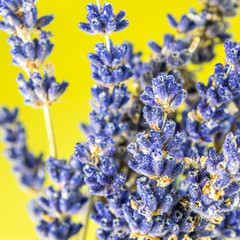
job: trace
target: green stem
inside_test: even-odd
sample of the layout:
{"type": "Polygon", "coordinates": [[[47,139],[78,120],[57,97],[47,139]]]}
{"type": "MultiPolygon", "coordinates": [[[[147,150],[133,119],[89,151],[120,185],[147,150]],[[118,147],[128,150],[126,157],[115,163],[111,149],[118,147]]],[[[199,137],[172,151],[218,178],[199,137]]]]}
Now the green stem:
{"type": "Polygon", "coordinates": [[[50,112],[50,108],[48,104],[45,104],[43,107],[44,116],[46,128],[47,134],[49,145],[49,150],[50,156],[55,158],[57,157],[56,148],[56,144],[54,134],[52,121],[50,112]]]}

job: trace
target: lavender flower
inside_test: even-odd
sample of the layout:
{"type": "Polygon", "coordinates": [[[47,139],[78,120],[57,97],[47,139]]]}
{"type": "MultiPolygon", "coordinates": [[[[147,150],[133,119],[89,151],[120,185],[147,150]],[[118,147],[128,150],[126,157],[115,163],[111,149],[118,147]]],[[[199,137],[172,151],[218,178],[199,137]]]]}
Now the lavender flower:
{"type": "Polygon", "coordinates": [[[222,1],[208,0],[203,2],[205,3],[203,9],[198,12],[194,9],[190,9],[189,13],[183,15],[178,23],[173,16],[169,14],[168,17],[169,22],[172,27],[177,29],[178,32],[186,33],[185,40],[193,39],[197,36],[200,37],[200,42],[198,46],[193,55],[192,60],[195,63],[199,63],[209,61],[214,57],[214,47],[217,43],[218,40],[223,41],[231,36],[225,31],[228,29],[228,25],[226,21],[226,17],[232,17],[236,15],[239,7],[239,3],[233,0],[222,1]],[[210,41],[207,43],[208,39],[210,41]]]}
{"type": "Polygon", "coordinates": [[[25,130],[21,122],[17,121],[18,114],[18,110],[14,109],[11,113],[7,108],[2,108],[0,115],[0,126],[3,133],[3,140],[6,144],[6,148],[5,152],[8,159],[12,162],[14,175],[15,175],[21,185],[25,188],[29,190],[37,191],[41,189],[45,179],[45,173],[44,169],[45,165],[42,159],[42,153],[37,158],[29,151],[26,142],[26,135],[25,130]]]}
{"type": "Polygon", "coordinates": [[[183,204],[178,204],[179,198],[179,194],[173,190],[170,186],[166,188],[158,187],[156,181],[144,177],[140,177],[137,181],[138,192],[140,196],[138,198],[123,206],[124,215],[129,225],[131,231],[131,235],[134,239],[138,237],[145,238],[150,238],[161,237],[164,239],[174,239],[176,236],[186,240],[190,233],[196,226],[197,220],[198,222],[198,217],[191,214],[191,212],[186,210],[183,203],[183,199],[181,200],[183,204]]]}
{"type": "MultiPolygon", "coordinates": [[[[176,136],[172,135],[169,136],[167,131],[162,133],[156,130],[150,130],[148,134],[144,133],[140,133],[137,135],[136,142],[132,142],[128,147],[127,150],[133,154],[134,159],[129,161],[129,165],[133,170],[142,175],[144,175],[157,180],[160,186],[165,186],[171,183],[183,170],[184,166],[181,162],[177,163],[175,156],[170,153],[175,151],[179,145],[183,142],[185,134],[183,133],[177,134],[176,136]]],[[[166,130],[169,129],[166,123],[166,130]]],[[[173,129],[173,135],[175,130],[173,129]]]]}
{"type": "Polygon", "coordinates": [[[144,116],[149,125],[152,129],[147,133],[143,132],[138,134],[135,141],[131,142],[126,149],[133,154],[134,159],[129,161],[129,166],[139,174],[144,175],[156,180],[159,186],[167,186],[183,171],[184,165],[182,162],[177,163],[175,156],[171,154],[177,150],[184,141],[186,134],[183,132],[176,134],[176,126],[175,122],[166,120],[166,113],[170,112],[181,104],[187,93],[182,89],[182,85],[176,82],[173,76],[168,76],[165,74],[160,74],[158,77],[152,80],[153,87],[147,86],[140,99],[147,105],[143,108],[144,116]]]}
{"type": "Polygon", "coordinates": [[[128,79],[133,75],[133,73],[129,64],[125,62],[125,56],[127,53],[127,45],[124,44],[120,45],[116,45],[114,48],[112,41],[110,41],[110,46],[108,50],[104,43],[100,43],[96,44],[95,48],[96,54],[92,53],[88,54],[88,58],[89,58],[92,71],[91,75],[94,80],[100,83],[108,85],[116,84],[128,79]]]}
{"type": "Polygon", "coordinates": [[[80,210],[87,200],[87,198],[79,191],[83,185],[83,178],[82,165],[77,162],[73,156],[68,163],[64,160],[60,160],[50,157],[47,161],[47,170],[52,181],[58,186],[58,190],[54,190],[53,186],[49,186],[41,193],[36,202],[34,208],[34,204],[30,209],[32,212],[34,209],[35,216],[37,212],[37,220],[38,222],[36,228],[39,235],[44,238],[55,239],[59,238],[65,240],[78,233],[82,226],[83,225],[79,223],[77,224],[72,221],[71,217],[76,214],[80,210]]]}
{"type": "Polygon", "coordinates": [[[83,165],[76,160],[73,155],[68,164],[65,160],[60,160],[50,157],[47,161],[47,170],[50,177],[53,182],[58,186],[67,186],[68,189],[79,189],[84,185],[83,180],[83,165]]]}
{"type": "Polygon", "coordinates": [[[13,58],[12,63],[24,69],[27,74],[37,71],[42,67],[45,60],[49,55],[52,51],[53,45],[49,40],[50,33],[43,31],[42,28],[48,25],[53,19],[53,15],[49,15],[42,17],[38,19],[37,15],[36,0],[25,1],[27,0],[12,0],[14,1],[2,0],[0,6],[0,12],[2,17],[5,22],[0,22],[0,29],[12,35],[8,39],[8,43],[12,46],[11,53],[13,58]],[[36,34],[37,37],[33,39],[33,34],[36,34]]]}
{"type": "Polygon", "coordinates": [[[7,40],[11,47],[10,52],[12,56],[12,63],[17,66],[22,68],[26,73],[30,79],[28,85],[21,73],[17,79],[21,86],[20,90],[24,97],[26,103],[35,106],[39,106],[48,101],[50,104],[63,94],[68,84],[65,82],[58,84],[53,76],[53,68],[50,64],[46,63],[46,59],[51,53],[54,45],[48,38],[53,35],[49,32],[47,32],[41,29],[48,25],[53,19],[53,15],[49,15],[38,18],[37,13],[36,0],[2,0],[0,3],[0,13],[5,22],[0,22],[0,29],[12,35],[7,40]],[[41,69],[43,69],[45,73],[44,80],[41,79],[44,78],[40,76],[41,69]],[[34,80],[30,78],[34,77],[34,80]],[[41,85],[40,82],[44,82],[41,85]]]}
{"type": "Polygon", "coordinates": [[[162,73],[166,67],[166,65],[170,67],[171,68],[176,68],[181,67],[187,64],[191,59],[191,58],[196,46],[195,46],[198,41],[198,39],[195,40],[190,44],[181,39],[180,40],[176,40],[174,36],[169,34],[165,34],[164,39],[163,45],[162,47],[155,42],[154,41],[150,41],[149,40],[148,45],[152,51],[156,54],[160,61],[158,62],[159,67],[163,69],[162,73]]]}
{"type": "Polygon", "coordinates": [[[13,1],[5,0],[1,0],[0,5],[0,13],[4,22],[0,21],[0,29],[10,34],[15,34],[16,32],[17,36],[20,32],[26,34],[25,36],[28,37],[28,34],[48,25],[53,19],[53,15],[47,15],[40,18],[38,18],[37,14],[36,1],[34,0],[26,1],[28,0],[11,0],[13,1]]]}
{"type": "Polygon", "coordinates": [[[105,2],[102,8],[100,5],[91,3],[85,7],[88,12],[87,19],[89,23],[85,23],[81,22],[78,27],[83,31],[89,34],[109,35],[113,32],[118,32],[124,29],[129,25],[129,21],[127,20],[123,20],[125,13],[124,11],[120,11],[119,13],[115,15],[114,13],[112,4],[105,2]]]}
{"type": "Polygon", "coordinates": [[[81,209],[82,205],[86,202],[86,198],[82,197],[80,193],[71,189],[70,188],[69,190],[67,186],[63,186],[60,191],[56,191],[51,187],[46,188],[45,191],[46,196],[44,197],[40,197],[38,201],[40,205],[43,209],[44,210],[43,217],[58,218],[59,218],[59,215],[65,215],[69,216],[73,215],[81,209]]]}
{"type": "Polygon", "coordinates": [[[61,223],[59,219],[56,219],[51,222],[46,221],[42,220],[37,227],[37,231],[40,236],[44,239],[57,240],[57,239],[62,240],[66,240],[78,233],[82,226],[82,224],[79,224],[73,223],[71,219],[69,218],[65,218],[61,221],[61,223]]]}
{"type": "Polygon", "coordinates": [[[128,25],[128,20],[121,20],[126,14],[122,11],[114,17],[112,5],[105,3],[102,9],[97,1],[97,5],[91,4],[86,7],[89,13],[87,17],[89,24],[80,23],[80,29],[90,34],[97,33],[101,35],[105,35],[106,42],[106,46],[102,43],[98,43],[95,47],[96,54],[92,53],[88,55],[92,71],[91,76],[98,84],[91,89],[93,98],[92,103],[94,110],[90,114],[90,122],[89,126],[83,125],[84,129],[88,136],[87,144],[78,143],[75,148],[75,158],[84,165],[83,170],[85,177],[84,181],[89,188],[90,194],[104,196],[108,199],[106,205],[100,202],[95,206],[96,208],[91,217],[98,222],[102,227],[96,232],[100,239],[127,239],[128,235],[124,233],[126,226],[125,221],[120,209],[122,205],[128,201],[128,192],[125,188],[125,183],[127,179],[126,174],[118,172],[122,161],[121,156],[126,155],[126,151],[124,148],[129,140],[127,138],[128,134],[132,134],[133,121],[130,117],[133,111],[129,112],[128,105],[133,103],[129,101],[131,95],[128,91],[126,85],[120,83],[137,74],[138,68],[141,63],[139,59],[140,54],[133,53],[133,46],[129,43],[124,43],[120,45],[113,45],[108,36],[112,31],[120,31],[128,25]],[[111,217],[103,208],[108,207],[112,213],[111,217]],[[122,153],[119,146],[122,146],[122,153]],[[105,221],[106,216],[108,220],[105,221]]]}
{"type": "Polygon", "coordinates": [[[95,205],[95,210],[91,213],[91,217],[96,223],[100,225],[103,230],[104,228],[104,232],[111,232],[113,229],[117,230],[117,229],[121,230],[124,224],[127,228],[127,224],[124,219],[118,218],[112,213],[109,206],[100,202],[96,202],[95,205]]]}
{"type": "MultiPolygon", "coordinates": [[[[230,128],[234,120],[234,116],[233,114],[237,111],[233,109],[230,112],[229,105],[231,102],[237,100],[239,97],[240,78],[238,70],[238,64],[236,61],[236,65],[234,68],[231,64],[227,64],[224,66],[221,64],[216,64],[214,74],[210,76],[207,86],[202,83],[197,83],[196,87],[200,95],[201,99],[191,112],[189,112],[185,120],[186,128],[189,135],[192,139],[197,140],[202,140],[208,142],[212,142],[214,138],[217,134],[225,135],[230,128]]],[[[225,45],[225,50],[228,55],[228,50],[230,46],[236,46],[237,44],[232,42],[228,40],[225,45]]],[[[234,54],[231,58],[229,55],[229,61],[235,62],[235,58],[234,54]]]]}
{"type": "Polygon", "coordinates": [[[224,45],[225,47],[226,60],[229,64],[233,64],[233,65],[238,63],[240,59],[240,43],[233,42],[230,40],[226,40],[224,45]]]}
{"type": "Polygon", "coordinates": [[[18,84],[20,85],[19,90],[22,95],[24,98],[24,102],[28,105],[30,105],[36,107],[40,107],[44,105],[50,105],[58,99],[65,91],[68,85],[68,83],[64,81],[61,84],[57,82],[54,76],[49,76],[47,72],[46,72],[43,77],[40,73],[34,72],[36,73],[31,74],[28,81],[26,81],[24,76],[23,74],[19,74],[17,80],[18,84]]]}
{"type": "Polygon", "coordinates": [[[182,33],[194,30],[195,26],[196,28],[196,23],[192,20],[186,15],[183,15],[179,21],[178,23],[175,18],[170,14],[167,15],[167,16],[169,23],[172,27],[177,29],[177,31],[182,33]]]}
{"type": "Polygon", "coordinates": [[[171,112],[175,110],[178,106],[182,104],[183,100],[186,98],[187,94],[186,90],[183,89],[181,84],[177,83],[172,75],[160,74],[155,78],[153,78],[152,83],[152,87],[148,86],[149,87],[146,87],[144,92],[141,96],[141,101],[145,104],[150,106],[159,105],[161,106],[163,111],[167,112],[171,112]]]}
{"type": "MultiPolygon", "coordinates": [[[[52,156],[56,155],[54,143],[54,139],[49,110],[49,106],[63,94],[69,84],[65,82],[59,84],[53,76],[53,66],[45,61],[52,51],[53,45],[49,39],[52,33],[43,31],[42,28],[48,25],[53,19],[52,15],[45,16],[38,19],[37,13],[36,0],[2,0],[0,3],[0,13],[4,22],[0,21],[0,29],[12,35],[8,38],[8,42],[11,46],[12,63],[22,68],[30,78],[26,81],[24,75],[20,73],[17,80],[20,86],[19,89],[24,98],[25,102],[35,107],[43,106],[50,146],[50,151],[52,156]],[[44,72],[44,77],[41,76],[40,72],[44,72]]],[[[82,224],[76,224],[71,221],[70,216],[77,211],[86,200],[79,192],[79,188],[82,184],[82,179],[79,175],[75,175],[69,185],[78,187],[78,189],[70,189],[65,185],[60,191],[54,191],[51,186],[46,191],[44,197],[40,197],[38,201],[34,200],[34,204],[30,208],[38,218],[39,223],[37,227],[38,233],[42,238],[66,240],[79,231],[82,224]],[[56,199],[59,201],[58,205],[54,205],[56,199]]],[[[42,160],[42,156],[35,158],[28,150],[26,146],[24,129],[20,123],[13,121],[10,126],[3,126],[6,133],[5,141],[9,142],[8,153],[9,158],[16,162],[14,169],[19,175],[21,183],[31,189],[36,190],[36,195],[42,190],[42,186],[45,178],[45,165],[42,160]]],[[[9,117],[4,116],[7,120],[11,120],[11,113],[9,117]]],[[[51,174],[53,175],[53,165],[51,174]]]]}
{"type": "Polygon", "coordinates": [[[109,93],[109,89],[101,85],[95,85],[91,88],[91,92],[93,99],[95,107],[96,105],[96,110],[97,110],[102,114],[106,113],[109,111],[116,111],[122,107],[128,102],[129,98],[129,93],[127,90],[127,85],[123,84],[119,86],[115,85],[111,93],[109,93]]]}
{"type": "Polygon", "coordinates": [[[118,162],[112,157],[116,151],[114,147],[112,146],[114,143],[109,137],[103,136],[96,138],[93,136],[89,136],[87,145],[82,145],[84,144],[78,143],[75,147],[76,151],[75,152],[75,158],[79,161],[84,164],[83,170],[85,174],[85,183],[89,186],[89,190],[91,194],[97,195],[101,195],[106,194],[109,190],[113,189],[117,190],[119,184],[125,182],[125,176],[121,174],[119,175],[117,174],[118,166],[118,162]]]}
{"type": "Polygon", "coordinates": [[[1,126],[5,126],[4,125],[13,123],[16,119],[18,114],[18,110],[17,108],[13,109],[13,111],[12,112],[7,109],[6,107],[2,107],[0,117],[0,122],[1,126]]]}
{"type": "MultiPolygon", "coordinates": [[[[92,111],[91,113],[90,111],[90,125],[88,130],[89,132],[94,133],[98,135],[102,135],[102,134],[110,137],[111,136],[119,136],[123,133],[128,129],[128,124],[127,122],[122,120],[122,114],[119,112],[113,113],[109,113],[105,116],[104,117],[98,114],[97,113],[96,111],[92,111]],[[107,121],[106,119],[107,117],[107,121]]],[[[104,114],[104,112],[101,113],[104,114]]]]}
{"type": "Polygon", "coordinates": [[[238,176],[239,168],[238,164],[239,154],[239,135],[235,136],[230,132],[226,137],[223,146],[223,153],[218,155],[214,148],[210,148],[208,152],[208,157],[202,157],[195,169],[198,169],[198,174],[194,169],[188,172],[189,189],[189,193],[191,197],[190,205],[191,209],[199,214],[204,218],[214,223],[220,223],[224,218],[224,214],[233,210],[239,203],[239,195],[238,176]]]}
{"type": "Polygon", "coordinates": [[[206,98],[213,107],[215,107],[228,102],[239,96],[240,82],[240,76],[237,70],[238,69],[233,69],[228,65],[223,66],[221,63],[215,65],[215,69],[214,74],[210,76],[207,87],[202,83],[197,83],[196,87],[199,93],[202,98],[206,98]]]}
{"type": "Polygon", "coordinates": [[[32,40],[27,42],[23,39],[17,36],[13,35],[9,37],[7,41],[10,45],[12,49],[11,48],[10,52],[13,58],[12,62],[13,64],[22,68],[29,74],[34,71],[39,71],[39,69],[43,64],[46,59],[51,53],[53,48],[53,44],[50,42],[49,37],[49,33],[44,32],[42,31],[39,39],[36,38],[32,40]]]}

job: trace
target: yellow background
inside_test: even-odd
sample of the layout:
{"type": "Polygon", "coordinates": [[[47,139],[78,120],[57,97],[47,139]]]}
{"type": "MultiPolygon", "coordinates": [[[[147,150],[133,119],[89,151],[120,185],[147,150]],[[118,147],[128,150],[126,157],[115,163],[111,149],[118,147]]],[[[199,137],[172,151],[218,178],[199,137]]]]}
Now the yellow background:
{"type": "MultiPolygon", "coordinates": [[[[81,32],[78,27],[79,21],[85,21],[86,14],[85,5],[89,3],[89,0],[71,0],[67,1],[47,0],[38,0],[39,16],[50,13],[55,14],[55,19],[49,28],[55,36],[53,39],[55,46],[54,50],[49,60],[54,64],[58,81],[64,79],[71,83],[65,95],[52,108],[52,113],[57,141],[58,154],[60,158],[68,158],[72,154],[75,143],[82,139],[78,127],[79,121],[88,121],[90,88],[93,83],[90,77],[90,73],[89,62],[86,56],[88,52],[92,51],[96,42],[105,40],[98,36],[92,36],[81,32]]],[[[150,53],[146,45],[147,40],[152,39],[156,40],[161,43],[163,34],[167,32],[174,32],[169,26],[166,19],[166,14],[171,12],[177,17],[186,12],[190,6],[199,8],[198,0],[187,0],[183,1],[177,0],[150,0],[146,1],[128,0],[110,0],[114,5],[116,11],[123,9],[127,12],[126,18],[130,20],[130,26],[123,32],[114,34],[110,37],[116,43],[120,43],[124,40],[129,40],[135,43],[135,50],[144,50],[144,59],[150,53]]],[[[9,53],[10,46],[6,43],[7,34],[0,32],[0,105],[6,105],[10,107],[16,106],[20,108],[20,117],[27,129],[28,143],[31,150],[35,153],[44,152],[47,157],[48,148],[42,112],[38,109],[34,109],[23,104],[23,100],[17,89],[18,85],[15,81],[17,75],[21,69],[11,65],[11,57],[9,53]]],[[[9,240],[30,240],[39,239],[35,232],[34,226],[29,217],[26,211],[25,204],[30,197],[18,188],[16,180],[10,172],[10,164],[0,155],[0,239],[9,240]]],[[[232,26],[231,31],[234,32],[235,40],[240,41],[239,16],[232,21],[232,26]]],[[[213,63],[204,65],[204,72],[199,75],[199,81],[206,81],[208,76],[213,70],[213,63]]],[[[217,47],[218,57],[214,61],[223,61],[223,46],[217,47]]],[[[91,225],[91,230],[86,239],[93,240],[94,225],[91,225]]],[[[3,145],[0,145],[0,150],[3,151],[3,145]]]]}

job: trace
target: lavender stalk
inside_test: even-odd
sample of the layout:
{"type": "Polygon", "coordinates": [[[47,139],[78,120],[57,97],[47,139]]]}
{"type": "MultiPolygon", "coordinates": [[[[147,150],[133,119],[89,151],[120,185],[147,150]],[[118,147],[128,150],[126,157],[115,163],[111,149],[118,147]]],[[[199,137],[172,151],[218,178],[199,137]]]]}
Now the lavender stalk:
{"type": "MultiPolygon", "coordinates": [[[[0,2],[0,12],[4,22],[0,21],[0,29],[12,35],[7,40],[11,46],[12,62],[23,69],[28,77],[26,81],[24,74],[19,74],[17,78],[19,85],[19,91],[23,95],[25,104],[35,107],[39,107],[43,109],[48,138],[51,157],[47,161],[47,167],[48,173],[53,182],[57,186],[57,190],[51,185],[42,190],[43,181],[41,181],[41,186],[37,189],[35,199],[30,203],[29,207],[37,223],[36,229],[41,238],[51,240],[55,239],[62,240],[66,240],[80,231],[82,225],[72,221],[72,216],[78,212],[87,199],[81,194],[82,178],[82,168],[81,164],[74,165],[74,161],[73,157],[67,164],[65,160],[58,160],[52,157],[56,157],[56,149],[52,123],[49,107],[64,93],[68,85],[67,82],[58,83],[54,76],[54,67],[45,61],[52,51],[53,45],[50,41],[51,33],[43,30],[53,19],[52,15],[45,16],[40,18],[37,17],[37,9],[35,0],[4,0],[0,2]]],[[[24,152],[20,154],[14,151],[14,159],[24,162],[16,167],[21,174],[24,181],[34,184],[34,177],[37,179],[44,176],[35,176],[32,167],[37,172],[38,166],[34,166],[34,157],[28,152],[24,152]],[[26,163],[30,165],[25,167],[26,163]]],[[[3,113],[7,115],[6,120],[11,114],[4,110],[3,113]]],[[[18,131],[15,136],[18,137],[18,131]]],[[[12,130],[6,129],[7,132],[12,130]]],[[[15,135],[14,131],[11,135],[15,135]]],[[[39,168],[43,165],[39,164],[39,168]]]]}
{"type": "Polygon", "coordinates": [[[55,159],[57,156],[56,147],[56,143],[53,130],[53,126],[50,111],[49,107],[46,103],[43,107],[44,116],[45,122],[47,133],[49,145],[50,156],[54,157],[55,159]]]}
{"type": "Polygon", "coordinates": [[[27,82],[23,74],[19,74],[17,81],[20,84],[19,91],[23,95],[25,103],[34,107],[39,107],[44,109],[45,122],[49,141],[49,149],[52,156],[56,156],[55,142],[49,110],[44,106],[46,105],[50,106],[55,101],[64,93],[68,85],[67,82],[58,83],[54,77],[54,70],[52,65],[46,62],[47,58],[52,51],[53,45],[50,41],[51,33],[43,30],[43,28],[49,24],[53,19],[53,15],[49,15],[38,18],[37,9],[35,0],[11,1],[6,0],[1,1],[0,10],[1,15],[4,22],[0,22],[0,29],[12,35],[7,40],[11,47],[12,63],[17,66],[22,68],[26,73],[28,77],[27,82]],[[44,76],[40,73],[44,71],[44,76]]]}

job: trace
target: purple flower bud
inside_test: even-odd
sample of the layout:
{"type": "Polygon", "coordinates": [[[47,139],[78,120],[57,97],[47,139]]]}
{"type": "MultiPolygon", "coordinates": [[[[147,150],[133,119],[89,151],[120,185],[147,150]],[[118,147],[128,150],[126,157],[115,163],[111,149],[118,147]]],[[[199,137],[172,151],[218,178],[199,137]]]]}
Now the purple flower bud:
{"type": "Polygon", "coordinates": [[[230,40],[226,40],[224,44],[226,56],[227,63],[228,61],[231,64],[236,64],[240,59],[240,44],[238,43],[233,42],[230,40]]]}
{"type": "Polygon", "coordinates": [[[112,32],[116,32],[120,31],[124,29],[129,25],[129,21],[127,20],[122,20],[122,19],[125,15],[125,11],[120,11],[119,13],[115,15],[113,11],[113,7],[112,4],[108,3],[105,2],[102,8],[98,9],[98,6],[92,3],[88,4],[86,8],[88,12],[87,19],[89,23],[82,23],[84,22],[79,23],[79,28],[83,31],[89,34],[93,34],[108,35],[112,33],[112,32]]]}
{"type": "Polygon", "coordinates": [[[46,26],[50,24],[54,18],[54,15],[52,14],[48,15],[42,17],[38,19],[37,20],[35,26],[36,28],[41,29],[41,28],[46,26]]]}

